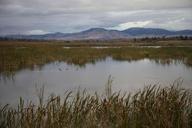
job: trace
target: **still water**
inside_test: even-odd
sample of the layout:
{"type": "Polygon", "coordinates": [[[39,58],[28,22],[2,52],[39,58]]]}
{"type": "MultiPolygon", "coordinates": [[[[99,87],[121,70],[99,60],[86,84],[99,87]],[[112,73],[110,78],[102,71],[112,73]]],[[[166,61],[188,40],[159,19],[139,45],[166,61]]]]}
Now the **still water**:
{"type": "Polygon", "coordinates": [[[94,64],[89,63],[82,67],[74,65],[70,65],[64,62],[55,62],[47,64],[43,67],[34,69],[35,70],[26,69],[19,71],[14,75],[13,79],[0,80],[0,104],[8,103],[13,104],[18,103],[19,97],[23,97],[25,100],[32,101],[37,99],[37,90],[43,86],[44,86],[45,90],[45,96],[51,95],[53,93],[57,95],[63,95],[66,90],[73,90],[82,89],[86,88],[91,93],[96,91],[100,93],[103,93],[109,76],[111,75],[113,80],[112,87],[113,91],[131,92],[142,88],[147,85],[158,84],[162,86],[167,86],[172,83],[179,78],[183,80],[182,86],[186,88],[192,88],[192,68],[188,67],[184,64],[180,62],[162,65],[148,59],[145,59],[137,61],[118,61],[109,58],[99,61],[94,64]]]}

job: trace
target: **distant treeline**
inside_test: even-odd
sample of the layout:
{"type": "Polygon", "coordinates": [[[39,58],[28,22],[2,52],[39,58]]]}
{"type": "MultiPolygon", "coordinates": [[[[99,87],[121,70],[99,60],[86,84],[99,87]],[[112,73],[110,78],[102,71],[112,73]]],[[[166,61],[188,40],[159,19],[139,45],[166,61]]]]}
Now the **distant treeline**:
{"type": "Polygon", "coordinates": [[[192,40],[192,36],[180,36],[168,37],[164,36],[162,37],[146,37],[138,38],[122,39],[115,39],[109,40],[101,39],[95,40],[97,39],[81,40],[57,40],[41,39],[19,39],[8,37],[0,37],[0,41],[27,41],[31,42],[36,41],[40,42],[44,41],[48,42],[46,41],[50,42],[57,41],[55,42],[59,41],[59,42],[61,41],[66,43],[77,42],[82,42],[86,43],[93,42],[91,43],[103,42],[107,43],[107,42],[111,43],[119,41],[124,42],[134,42],[147,41],[151,42],[152,41],[160,41],[164,40],[162,41],[175,40],[192,40]]]}

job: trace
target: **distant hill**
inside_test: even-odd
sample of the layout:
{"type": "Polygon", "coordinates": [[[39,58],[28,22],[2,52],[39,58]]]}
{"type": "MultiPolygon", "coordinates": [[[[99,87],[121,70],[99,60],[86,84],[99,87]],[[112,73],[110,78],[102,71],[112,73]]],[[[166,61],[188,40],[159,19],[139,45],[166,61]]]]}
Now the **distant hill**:
{"type": "Polygon", "coordinates": [[[16,39],[36,39],[55,40],[80,40],[99,39],[104,40],[115,39],[123,39],[132,38],[151,37],[160,37],[167,36],[165,37],[178,36],[192,36],[192,30],[171,31],[165,29],[153,28],[130,28],[122,31],[114,30],[110,30],[102,28],[92,28],[85,31],[80,32],[76,33],[59,33],[61,32],[47,34],[41,35],[9,35],[5,37],[16,39]]]}
{"type": "Polygon", "coordinates": [[[127,29],[123,31],[122,32],[126,33],[132,36],[165,36],[168,35],[166,36],[170,35],[174,35],[174,32],[173,31],[169,31],[164,29],[150,28],[129,28],[131,29],[127,29]]]}

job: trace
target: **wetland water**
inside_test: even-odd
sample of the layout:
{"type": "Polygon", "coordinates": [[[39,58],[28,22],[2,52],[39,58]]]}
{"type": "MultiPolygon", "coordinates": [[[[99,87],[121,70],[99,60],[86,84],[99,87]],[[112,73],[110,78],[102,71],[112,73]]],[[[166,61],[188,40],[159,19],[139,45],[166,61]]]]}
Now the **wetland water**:
{"type": "Polygon", "coordinates": [[[95,63],[94,64],[90,63],[82,67],[74,65],[70,65],[64,62],[55,62],[47,64],[40,68],[37,68],[32,70],[28,69],[24,69],[16,72],[12,79],[0,80],[0,100],[1,104],[9,103],[13,104],[18,102],[20,96],[24,98],[24,99],[29,101],[37,99],[37,93],[36,89],[44,86],[45,90],[45,96],[50,95],[53,93],[58,94],[62,96],[66,90],[74,90],[79,88],[84,89],[85,87],[88,91],[93,92],[95,91],[103,93],[109,76],[111,75],[113,79],[112,87],[113,91],[131,92],[136,90],[141,89],[146,85],[160,83],[161,86],[167,86],[172,83],[177,79],[180,78],[183,80],[182,86],[186,88],[191,88],[192,78],[192,68],[187,66],[181,62],[176,62],[168,64],[161,64],[151,60],[147,59],[140,60],[136,61],[117,61],[110,58],[106,59],[95,63]]]}

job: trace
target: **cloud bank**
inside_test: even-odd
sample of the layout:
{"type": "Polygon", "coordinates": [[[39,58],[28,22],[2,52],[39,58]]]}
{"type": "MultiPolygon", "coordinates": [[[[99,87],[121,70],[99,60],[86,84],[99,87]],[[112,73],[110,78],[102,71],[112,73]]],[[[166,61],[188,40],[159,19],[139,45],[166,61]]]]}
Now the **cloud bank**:
{"type": "Polygon", "coordinates": [[[0,0],[0,35],[11,34],[40,34],[50,32],[62,32],[67,33],[72,32],[76,32],[88,29],[89,28],[95,27],[112,28],[122,30],[131,27],[150,27],[163,28],[173,30],[192,29],[192,1],[190,0],[149,0],[104,0],[106,1],[100,0],[46,0],[0,0]]]}

